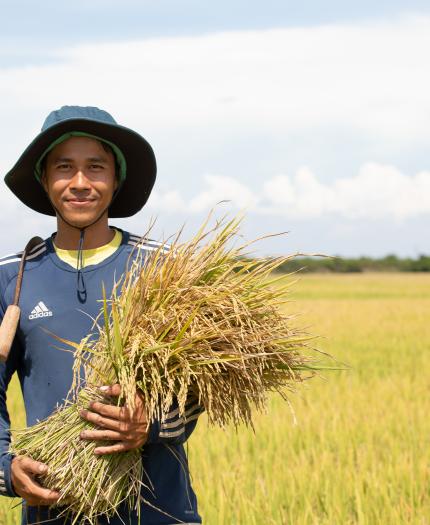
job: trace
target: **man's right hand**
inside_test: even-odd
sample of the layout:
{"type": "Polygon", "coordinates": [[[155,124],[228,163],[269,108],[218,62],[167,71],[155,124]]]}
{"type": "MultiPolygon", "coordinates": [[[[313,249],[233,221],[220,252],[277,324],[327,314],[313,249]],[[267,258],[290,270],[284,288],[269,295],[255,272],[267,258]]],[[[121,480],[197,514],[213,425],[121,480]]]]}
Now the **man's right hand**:
{"type": "Polygon", "coordinates": [[[11,478],[14,491],[27,502],[29,506],[48,505],[56,503],[60,496],[59,492],[44,488],[36,481],[36,477],[47,473],[48,467],[44,464],[25,456],[17,456],[12,460],[11,467],[11,478]]]}

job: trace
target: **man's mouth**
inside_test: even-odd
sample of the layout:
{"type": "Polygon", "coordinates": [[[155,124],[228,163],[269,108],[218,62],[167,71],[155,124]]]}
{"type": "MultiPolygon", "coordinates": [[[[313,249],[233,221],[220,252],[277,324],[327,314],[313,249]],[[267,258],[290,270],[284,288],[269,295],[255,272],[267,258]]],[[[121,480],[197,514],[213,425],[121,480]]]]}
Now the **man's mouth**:
{"type": "Polygon", "coordinates": [[[69,199],[66,199],[66,203],[70,204],[73,206],[80,207],[84,207],[90,205],[94,202],[95,202],[95,199],[87,198],[73,198],[69,199]]]}

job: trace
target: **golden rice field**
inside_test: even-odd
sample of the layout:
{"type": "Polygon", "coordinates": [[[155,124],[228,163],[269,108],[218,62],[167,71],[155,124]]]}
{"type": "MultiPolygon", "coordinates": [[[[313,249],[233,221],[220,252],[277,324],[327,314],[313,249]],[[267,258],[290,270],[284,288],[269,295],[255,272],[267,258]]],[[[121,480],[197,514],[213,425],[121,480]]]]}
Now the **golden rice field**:
{"type": "MultiPolygon", "coordinates": [[[[292,399],[297,419],[295,425],[288,406],[278,398],[271,398],[268,414],[255,416],[255,433],[244,428],[220,430],[207,427],[203,417],[189,442],[188,449],[194,483],[199,499],[201,512],[206,525],[305,525],[312,524],[343,525],[352,524],[369,525],[430,524],[430,274],[359,274],[355,275],[304,275],[295,286],[288,307],[291,312],[302,312],[297,321],[323,336],[317,345],[350,366],[349,370],[325,372],[324,376],[308,382],[292,399]]],[[[19,509],[10,509],[16,502],[0,497],[0,525],[19,525],[19,509]]],[[[15,382],[9,396],[9,405],[14,425],[20,426],[23,420],[22,405],[15,382]]]]}

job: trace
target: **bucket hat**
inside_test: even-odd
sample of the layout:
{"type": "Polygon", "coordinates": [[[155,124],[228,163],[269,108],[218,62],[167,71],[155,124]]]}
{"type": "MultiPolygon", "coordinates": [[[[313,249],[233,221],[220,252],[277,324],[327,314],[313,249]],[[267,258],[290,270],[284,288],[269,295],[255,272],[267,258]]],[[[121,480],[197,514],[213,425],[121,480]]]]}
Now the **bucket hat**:
{"type": "Polygon", "coordinates": [[[42,127],[41,131],[25,150],[14,166],[5,176],[5,183],[10,189],[22,202],[35,211],[48,215],[55,216],[55,212],[45,191],[38,179],[36,171],[36,167],[54,142],[64,135],[76,133],[97,138],[113,146],[116,157],[121,156],[121,171],[120,186],[113,199],[108,211],[110,217],[128,217],[133,215],[141,209],[147,201],[153,187],[156,177],[156,161],[154,153],[149,143],[138,133],[126,127],[119,125],[109,113],[96,107],[64,106],[58,110],[52,111],[46,119],[42,127]]]}

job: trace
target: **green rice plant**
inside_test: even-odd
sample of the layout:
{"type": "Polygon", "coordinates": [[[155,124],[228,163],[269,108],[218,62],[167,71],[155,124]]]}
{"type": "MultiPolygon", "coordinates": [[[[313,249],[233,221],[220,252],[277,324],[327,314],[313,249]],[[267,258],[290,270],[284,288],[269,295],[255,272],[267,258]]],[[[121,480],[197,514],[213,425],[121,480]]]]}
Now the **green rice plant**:
{"type": "Polygon", "coordinates": [[[319,367],[310,350],[310,335],[295,327],[291,316],[285,313],[285,293],[290,284],[271,274],[290,257],[254,260],[243,259],[247,245],[236,246],[241,218],[219,221],[213,229],[209,229],[207,220],[191,241],[181,243],[179,233],[168,250],[162,245],[150,255],[133,257],[126,272],[116,284],[110,299],[104,294],[100,317],[95,322],[96,334],[90,334],[79,343],[57,338],[75,349],[74,381],[69,402],[46,420],[29,429],[16,433],[12,449],[15,454],[24,454],[49,465],[49,472],[42,480],[43,485],[59,491],[63,514],[72,515],[74,524],[83,518],[93,525],[100,514],[112,516],[119,503],[126,501],[130,508],[139,507],[142,468],[140,452],[134,451],[98,457],[93,453],[97,443],[78,439],[82,430],[95,427],[79,417],[79,411],[101,397],[98,388],[102,385],[120,383],[122,393],[117,402],[133,409],[137,393],[143,397],[149,421],[162,420],[169,412],[174,399],[178,401],[179,415],[185,417],[186,400],[193,395],[205,409],[209,424],[223,426],[229,423],[252,425],[252,409],[264,410],[268,392],[277,392],[285,399],[298,383],[312,376],[319,367]]]}

